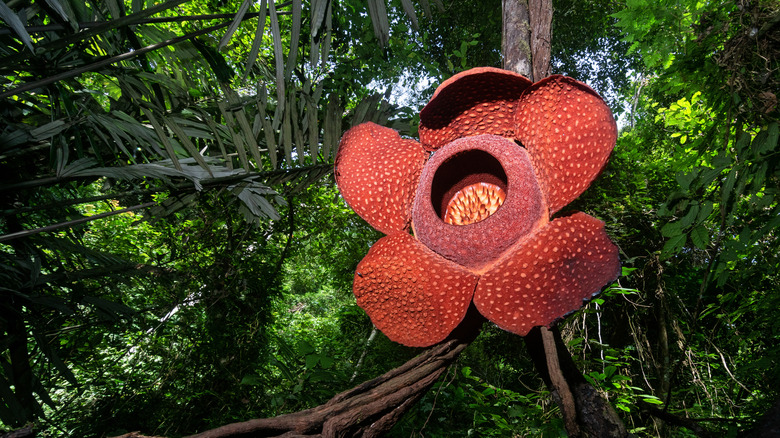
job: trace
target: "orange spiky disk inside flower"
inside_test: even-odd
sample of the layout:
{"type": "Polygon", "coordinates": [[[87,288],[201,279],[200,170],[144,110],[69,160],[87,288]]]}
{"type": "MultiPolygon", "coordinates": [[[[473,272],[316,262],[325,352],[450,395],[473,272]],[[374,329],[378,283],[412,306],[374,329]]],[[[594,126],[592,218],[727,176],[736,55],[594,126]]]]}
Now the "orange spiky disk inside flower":
{"type": "Polygon", "coordinates": [[[504,201],[506,197],[505,191],[497,185],[485,182],[479,182],[465,187],[457,192],[448,203],[444,216],[445,223],[456,225],[466,225],[482,221],[497,211],[504,201]]]}

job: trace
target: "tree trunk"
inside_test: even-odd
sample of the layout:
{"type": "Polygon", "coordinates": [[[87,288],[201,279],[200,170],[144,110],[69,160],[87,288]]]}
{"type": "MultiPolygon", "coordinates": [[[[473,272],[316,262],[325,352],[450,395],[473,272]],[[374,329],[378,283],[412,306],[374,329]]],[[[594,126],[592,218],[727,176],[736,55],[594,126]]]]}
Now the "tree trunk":
{"type": "Polygon", "coordinates": [[[550,75],[552,4],[550,0],[502,0],[503,18],[502,50],[503,56],[503,68],[525,76],[533,81],[537,81],[550,75]]]}
{"type": "Polygon", "coordinates": [[[552,0],[528,0],[530,31],[530,46],[532,55],[533,75],[532,80],[537,81],[542,79],[550,75],[551,45],[552,31],[551,27],[553,10],[552,5],[552,0]]]}
{"type": "Polygon", "coordinates": [[[520,74],[533,80],[533,69],[531,61],[532,57],[531,42],[531,34],[528,4],[528,0],[502,0],[502,15],[503,29],[502,40],[503,68],[520,74]]]}
{"type": "MultiPolygon", "coordinates": [[[[562,340],[558,329],[534,328],[524,339],[535,365],[551,392],[562,413],[566,430],[570,437],[625,437],[628,433],[613,407],[598,395],[598,391],[588,383],[576,367],[571,356],[562,340]]],[[[504,68],[523,75],[534,81],[538,81],[550,75],[552,0],[503,0],[504,13],[503,25],[504,68]]]]}

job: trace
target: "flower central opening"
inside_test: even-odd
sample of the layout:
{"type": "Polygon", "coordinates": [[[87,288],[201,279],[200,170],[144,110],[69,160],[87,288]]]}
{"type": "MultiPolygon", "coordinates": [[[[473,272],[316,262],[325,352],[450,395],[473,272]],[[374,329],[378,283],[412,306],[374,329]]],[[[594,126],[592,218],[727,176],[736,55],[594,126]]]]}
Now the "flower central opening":
{"type": "Polygon", "coordinates": [[[500,187],[494,184],[480,182],[468,186],[458,191],[448,203],[444,216],[444,221],[449,224],[456,225],[466,225],[484,220],[491,215],[496,212],[503,203],[506,197],[505,191],[500,187]]]}
{"type": "Polygon", "coordinates": [[[425,246],[447,259],[473,270],[479,271],[499,257],[509,248],[534,229],[545,216],[543,198],[527,151],[506,138],[494,135],[478,135],[454,140],[435,152],[423,168],[412,211],[412,224],[415,237],[425,246]]]}
{"type": "Polygon", "coordinates": [[[448,224],[455,225],[467,225],[479,222],[486,219],[493,214],[500,208],[507,196],[507,176],[499,161],[488,152],[476,149],[472,149],[455,154],[440,165],[435,174],[431,190],[431,201],[438,217],[448,224]]]}

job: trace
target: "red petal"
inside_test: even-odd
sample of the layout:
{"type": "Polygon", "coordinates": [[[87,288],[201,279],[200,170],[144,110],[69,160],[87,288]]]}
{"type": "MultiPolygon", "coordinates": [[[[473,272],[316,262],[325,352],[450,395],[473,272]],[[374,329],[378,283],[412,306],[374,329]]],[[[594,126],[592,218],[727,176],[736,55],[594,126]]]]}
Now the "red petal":
{"type": "Polygon", "coordinates": [[[375,326],[393,341],[409,346],[422,347],[432,345],[445,339],[463,319],[470,304],[478,278],[456,264],[436,255],[406,232],[380,238],[356,268],[353,291],[357,298],[357,303],[367,312],[375,326]]]}
{"type": "Polygon", "coordinates": [[[420,114],[419,137],[426,150],[435,150],[455,139],[480,134],[493,134],[513,138],[515,131],[514,115],[516,103],[523,91],[531,85],[531,81],[524,77],[509,71],[488,67],[473,69],[457,74],[440,85],[431,100],[423,109],[420,114]]]}
{"type": "Polygon", "coordinates": [[[413,140],[402,139],[396,131],[369,122],[358,125],[346,132],[341,141],[335,160],[335,177],[341,194],[352,209],[376,229],[386,234],[409,229],[410,222],[411,205],[427,155],[419,143],[413,140]]]}
{"type": "Polygon", "coordinates": [[[599,293],[604,286],[617,278],[621,271],[617,248],[606,235],[603,222],[583,213],[577,213],[570,216],[556,219],[529,240],[521,244],[515,252],[495,265],[480,279],[475,295],[474,302],[480,313],[503,329],[524,336],[535,326],[548,326],[557,320],[582,307],[583,303],[599,293]]]}
{"type": "Polygon", "coordinates": [[[615,144],[617,136],[617,127],[611,112],[600,96],[588,86],[569,77],[554,75],[534,84],[521,98],[516,111],[517,137],[529,151],[547,199],[551,215],[579,196],[602,171],[615,144]]]}

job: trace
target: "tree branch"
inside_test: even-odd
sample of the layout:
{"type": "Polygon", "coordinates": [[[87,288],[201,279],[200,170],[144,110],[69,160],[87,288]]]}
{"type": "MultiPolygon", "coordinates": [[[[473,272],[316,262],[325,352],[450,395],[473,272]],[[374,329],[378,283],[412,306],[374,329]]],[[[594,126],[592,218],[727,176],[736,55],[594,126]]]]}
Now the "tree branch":
{"type": "Polygon", "coordinates": [[[381,376],[363,383],[334,397],[326,403],[315,408],[272,418],[251,420],[227,425],[191,436],[190,438],[225,438],[281,436],[318,437],[352,436],[377,437],[388,431],[408,409],[424,395],[446,369],[473,340],[479,332],[479,328],[484,320],[472,305],[463,322],[447,340],[425,351],[413,359],[381,376]]]}
{"type": "Polygon", "coordinates": [[[709,438],[713,436],[711,433],[699,424],[691,419],[683,418],[651,405],[644,403],[646,404],[641,405],[641,409],[658,418],[671,425],[686,428],[695,434],[696,436],[704,438],[709,438]]]}

